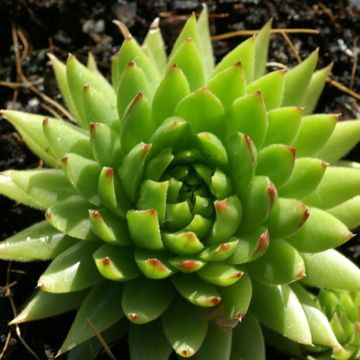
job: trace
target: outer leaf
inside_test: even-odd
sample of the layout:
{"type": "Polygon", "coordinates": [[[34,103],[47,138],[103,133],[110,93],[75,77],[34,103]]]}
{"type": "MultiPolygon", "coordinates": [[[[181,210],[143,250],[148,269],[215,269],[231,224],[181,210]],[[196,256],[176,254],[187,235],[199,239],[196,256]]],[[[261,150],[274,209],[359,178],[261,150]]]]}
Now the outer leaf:
{"type": "Polygon", "coordinates": [[[73,195],[77,195],[66,178],[61,170],[49,169],[40,169],[38,170],[8,170],[5,174],[10,176],[16,186],[28,196],[42,208],[44,209],[59,201],[61,201],[73,195]]]}
{"type": "Polygon", "coordinates": [[[29,300],[18,315],[12,320],[10,324],[17,324],[49,317],[59,315],[78,308],[82,302],[87,293],[86,291],[80,291],[64,294],[52,294],[37,290],[29,300]]]}
{"type": "Polygon", "coordinates": [[[295,199],[291,199],[279,198],[264,225],[268,228],[271,238],[278,238],[287,237],[291,235],[300,229],[309,217],[309,211],[301,201],[295,199]]]}
{"type": "Polygon", "coordinates": [[[57,355],[62,354],[94,336],[95,335],[88,322],[89,320],[100,333],[110,327],[123,317],[123,313],[121,309],[120,302],[122,291],[122,285],[115,283],[105,282],[93,288],[85,299],[76,315],[75,319],[63,344],[57,355]]]}
{"type": "Polygon", "coordinates": [[[128,107],[124,115],[123,121],[121,125],[120,133],[122,148],[122,152],[125,154],[129,152],[133,147],[141,141],[148,141],[153,131],[153,123],[151,117],[151,109],[150,104],[146,97],[144,97],[142,93],[138,93],[128,107]]]}
{"type": "Polygon", "coordinates": [[[270,34],[272,23],[272,19],[270,19],[262,28],[255,38],[255,50],[254,48],[255,53],[254,57],[255,63],[254,74],[253,79],[256,79],[263,75],[268,57],[268,51],[270,38],[270,34]]]}
{"type": "Polygon", "coordinates": [[[360,138],[360,120],[348,120],[346,121],[341,121],[336,124],[335,128],[328,141],[322,149],[318,155],[322,159],[331,163],[335,162],[345,155],[359,142],[360,138]]]}
{"type": "Polygon", "coordinates": [[[311,78],[316,66],[318,59],[318,50],[315,50],[312,54],[301,63],[286,73],[285,78],[285,91],[282,106],[298,106],[304,104],[304,100],[311,78]]]}
{"type": "Polygon", "coordinates": [[[253,292],[252,311],[264,325],[301,344],[306,344],[310,345],[312,342],[310,330],[305,313],[304,312],[301,305],[294,292],[286,285],[268,286],[257,282],[253,282],[253,292]]]}
{"type": "Polygon", "coordinates": [[[360,196],[357,196],[333,208],[327,210],[330,214],[334,216],[338,219],[348,227],[350,228],[354,228],[360,225],[360,196]]]}
{"type": "Polygon", "coordinates": [[[242,66],[240,62],[239,62],[226,68],[211,78],[207,85],[210,90],[219,98],[223,105],[225,109],[229,108],[233,101],[239,97],[244,95],[246,83],[244,71],[242,66]]]}
{"type": "MultiPolygon", "coordinates": [[[[2,110],[1,115],[13,125],[20,134],[27,145],[33,152],[51,166],[56,167],[58,164],[58,160],[54,154],[53,154],[46,138],[42,131],[42,124],[45,116],[40,115],[30,114],[28,113],[10,110],[2,110]]],[[[51,119],[51,121],[60,121],[55,119],[51,119]]]]}
{"type": "Polygon", "coordinates": [[[208,283],[204,281],[196,275],[190,277],[186,274],[178,274],[174,276],[173,275],[172,280],[174,285],[178,292],[187,300],[196,306],[205,307],[212,307],[217,305],[221,300],[220,294],[213,285],[208,283]]]}
{"type": "Polygon", "coordinates": [[[124,70],[119,82],[117,96],[117,106],[119,118],[122,119],[124,115],[125,111],[129,105],[137,95],[141,92],[146,98],[151,99],[152,95],[151,89],[149,85],[144,72],[137,64],[133,59],[128,64],[124,70]]]}
{"type": "Polygon", "coordinates": [[[327,79],[331,72],[333,64],[331,63],[326,67],[315,72],[312,76],[306,92],[306,94],[303,103],[305,109],[304,113],[307,115],[312,113],[317,103],[324,88],[327,79]]]}
{"type": "Polygon", "coordinates": [[[307,204],[324,209],[328,209],[352,198],[360,194],[360,170],[351,168],[341,167],[334,167],[330,166],[326,171],[320,183],[316,189],[311,195],[307,196],[304,200],[307,204]]]}
{"type": "Polygon", "coordinates": [[[40,277],[38,281],[38,286],[41,290],[52,293],[65,293],[77,291],[90,287],[100,282],[102,278],[99,274],[93,261],[92,260],[92,253],[99,247],[99,243],[92,243],[78,242],[77,244],[71,247],[58,256],[53,261],[46,270],[40,277]]]}
{"type": "Polygon", "coordinates": [[[219,99],[210,91],[207,88],[203,87],[189,95],[180,101],[175,110],[176,115],[184,118],[189,124],[194,133],[205,131],[210,132],[221,138],[223,137],[224,115],[224,109],[219,99]]]}
{"type": "Polygon", "coordinates": [[[112,166],[117,167],[120,159],[121,145],[120,139],[118,133],[111,128],[111,127],[101,123],[91,123],[90,128],[90,139],[92,150],[94,157],[100,165],[105,166],[112,166]]]}
{"type": "Polygon", "coordinates": [[[266,135],[263,146],[279,143],[284,144],[291,144],[297,135],[299,129],[302,113],[302,108],[298,107],[279,107],[268,112],[268,127],[266,135]]]}
{"type": "Polygon", "coordinates": [[[336,123],[338,119],[338,115],[328,114],[318,114],[307,116],[302,118],[300,125],[299,132],[295,140],[292,144],[297,150],[297,154],[299,157],[308,156],[312,156],[317,155],[326,143],[334,130],[336,123]]]}
{"type": "Polygon", "coordinates": [[[55,258],[64,251],[75,244],[75,240],[59,232],[44,221],[33,225],[26,229],[8,238],[0,243],[0,258],[3,260],[27,261],[48,260],[55,258]]]}
{"type": "Polygon", "coordinates": [[[89,219],[88,218],[88,209],[94,207],[90,203],[79,197],[73,197],[55,204],[48,209],[46,213],[46,219],[51,225],[62,232],[78,239],[91,240],[97,240],[96,236],[91,232],[89,219]]]}
{"type": "Polygon", "coordinates": [[[155,126],[159,126],[165,119],[173,115],[176,107],[180,100],[181,100],[190,93],[189,84],[183,72],[178,65],[174,64],[169,70],[159,85],[155,93],[152,104],[152,115],[154,122],[155,126]]]}
{"type": "Polygon", "coordinates": [[[67,177],[75,189],[92,203],[99,204],[99,201],[97,191],[97,185],[101,169],[97,162],[82,157],[73,153],[69,153],[63,157],[62,162],[64,172],[67,177]]]}
{"type": "Polygon", "coordinates": [[[243,217],[242,222],[240,228],[242,232],[243,232],[255,229],[261,225],[265,221],[274,205],[277,198],[277,193],[276,189],[268,177],[260,176],[256,176],[250,186],[248,192],[244,194],[242,201],[243,209],[243,217]]]}
{"type": "Polygon", "coordinates": [[[93,159],[91,148],[89,142],[89,136],[80,128],[64,121],[45,117],[42,123],[42,127],[43,133],[49,144],[52,152],[59,161],[66,153],[72,152],[89,159],[93,159]]]}
{"type": "Polygon", "coordinates": [[[231,354],[230,360],[236,360],[240,359],[245,360],[265,360],[265,345],[261,327],[256,317],[252,314],[248,313],[244,319],[233,331],[233,337],[231,354]]]}
{"type": "Polygon", "coordinates": [[[284,89],[284,78],[285,74],[284,70],[277,70],[263,76],[257,80],[252,82],[248,85],[246,89],[246,93],[252,93],[257,91],[261,91],[266,108],[269,110],[275,109],[280,107],[282,102],[284,89]]]}
{"type": "Polygon", "coordinates": [[[50,60],[59,88],[68,108],[69,108],[74,117],[77,118],[77,114],[76,111],[75,106],[71,97],[70,91],[68,85],[66,74],[66,66],[63,62],[59,61],[57,57],[50,53],[47,54],[50,60]]]}
{"type": "Polygon", "coordinates": [[[193,91],[205,84],[205,73],[204,68],[199,50],[194,39],[190,37],[185,40],[175,51],[170,57],[168,62],[169,66],[168,69],[175,64],[180,67],[188,81],[191,90],[193,91]],[[191,59],[191,62],[188,60],[191,59]]]}
{"type": "Polygon", "coordinates": [[[208,10],[206,4],[202,3],[203,8],[197,22],[197,29],[199,40],[199,46],[203,61],[206,77],[209,77],[214,68],[214,59],[211,39],[209,25],[208,10]]]}
{"type": "Polygon", "coordinates": [[[277,188],[280,187],[287,182],[291,175],[294,166],[296,153],[296,149],[287,145],[279,144],[274,144],[266,147],[259,151],[258,156],[258,160],[256,172],[257,175],[267,175],[277,188]]]}
{"type": "Polygon", "coordinates": [[[360,285],[360,271],[358,267],[344,256],[335,250],[331,249],[326,251],[315,254],[311,254],[301,253],[305,263],[307,277],[302,281],[309,285],[319,287],[325,287],[335,289],[341,289],[353,291],[359,291],[360,285]]]}
{"type": "Polygon", "coordinates": [[[159,26],[159,18],[156,18],[151,25],[149,30],[145,38],[144,42],[142,46],[147,54],[149,55],[153,63],[157,66],[159,74],[163,74],[165,70],[167,59],[164,42],[161,33],[159,26]]]}
{"type": "Polygon", "coordinates": [[[260,147],[264,140],[268,122],[265,105],[260,92],[246,95],[234,101],[229,110],[225,125],[226,127],[226,136],[228,137],[239,131],[249,136],[256,146],[257,148],[260,147]]]}
{"type": "Polygon", "coordinates": [[[130,353],[131,359],[136,360],[168,360],[169,357],[172,351],[172,349],[169,343],[163,333],[161,323],[160,321],[153,321],[153,322],[139,326],[131,324],[129,330],[129,341],[130,353]]]}
{"type": "Polygon", "coordinates": [[[184,300],[175,299],[162,318],[163,322],[163,327],[165,335],[175,351],[180,356],[188,358],[194,355],[200,348],[206,336],[208,326],[207,322],[203,321],[195,311],[195,307],[184,300]]]}
{"type": "Polygon", "coordinates": [[[264,255],[255,262],[253,262],[247,265],[247,269],[249,270],[251,276],[257,280],[265,284],[271,284],[273,285],[290,283],[296,281],[297,281],[305,276],[305,267],[301,255],[288,243],[281,239],[277,239],[270,242],[270,246],[264,255]]]}
{"type": "Polygon", "coordinates": [[[127,247],[123,247],[120,249],[114,246],[108,245],[107,244],[100,247],[93,255],[96,265],[101,275],[110,280],[117,281],[127,281],[137,277],[140,273],[136,265],[134,258],[134,249],[127,247]]]}
{"type": "Polygon", "coordinates": [[[11,175],[12,170],[11,170],[0,173],[0,194],[5,196],[15,201],[36,209],[41,209],[44,207],[38,203],[37,198],[36,200],[32,198],[27,194],[12,180],[11,175]]]}
{"type": "Polygon", "coordinates": [[[329,249],[334,248],[344,243],[354,236],[353,235],[344,224],[328,213],[316,208],[309,208],[310,216],[307,221],[302,227],[301,229],[288,239],[289,243],[299,250],[310,253],[323,251],[329,249]]]}
{"type": "MultiPolygon", "coordinates": [[[[136,41],[126,29],[127,33],[118,54],[113,57],[112,71],[113,77],[113,85],[116,91],[118,88],[120,79],[123,73],[125,68],[129,62],[135,59],[138,66],[142,69],[146,76],[148,82],[154,89],[158,85],[159,79],[159,74],[155,65],[148,56],[144,52],[136,41]]],[[[126,26],[123,23],[122,26],[126,26]]]]}
{"type": "Polygon", "coordinates": [[[103,124],[111,125],[115,124],[119,121],[116,106],[109,101],[105,94],[90,85],[86,84],[82,90],[83,94],[84,116],[86,119],[87,123],[96,122],[105,123],[103,124]]]}
{"type": "Polygon", "coordinates": [[[252,296],[252,287],[251,280],[247,273],[245,272],[239,281],[237,281],[234,285],[218,288],[222,299],[222,303],[224,307],[224,314],[227,319],[236,319],[240,321],[246,316],[250,303],[252,296]]]}
{"type": "Polygon", "coordinates": [[[164,280],[162,281],[156,281],[147,279],[143,277],[125,283],[121,304],[125,315],[132,322],[136,324],[144,324],[156,319],[168,308],[173,296],[172,286],[164,280]]]}
{"type": "Polygon", "coordinates": [[[239,132],[237,132],[228,139],[226,143],[226,147],[228,155],[230,174],[234,190],[241,199],[247,191],[255,175],[255,171],[257,163],[257,154],[255,146],[249,136],[243,134],[239,132]]]}
{"type": "Polygon", "coordinates": [[[203,343],[200,349],[196,354],[194,359],[199,360],[206,360],[210,359],[215,360],[228,360],[230,359],[232,339],[232,331],[229,329],[224,329],[216,325],[217,324],[210,323],[208,329],[207,334],[203,343]]]}
{"type": "Polygon", "coordinates": [[[298,198],[302,198],[307,195],[312,193],[316,189],[322,178],[327,168],[328,164],[318,159],[314,158],[310,158],[304,157],[295,160],[294,168],[289,180],[284,186],[279,189],[280,195],[286,197],[298,198]]]}
{"type": "Polygon", "coordinates": [[[213,76],[228,67],[236,63],[241,62],[243,66],[247,82],[249,82],[252,80],[254,73],[254,67],[255,45],[255,37],[251,37],[238,45],[238,46],[224,57],[216,67],[211,76],[213,76]]]}

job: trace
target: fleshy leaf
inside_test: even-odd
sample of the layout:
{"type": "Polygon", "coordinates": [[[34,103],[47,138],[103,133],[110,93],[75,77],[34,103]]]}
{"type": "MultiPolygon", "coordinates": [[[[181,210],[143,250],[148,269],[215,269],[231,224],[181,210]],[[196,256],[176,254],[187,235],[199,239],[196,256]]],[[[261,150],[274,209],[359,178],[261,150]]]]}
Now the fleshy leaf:
{"type": "Polygon", "coordinates": [[[233,50],[226,55],[215,68],[211,76],[213,76],[228,67],[236,63],[241,62],[243,66],[247,82],[249,82],[252,80],[254,73],[254,67],[255,45],[255,38],[254,36],[241,43],[233,50]]]}
{"type": "Polygon", "coordinates": [[[295,294],[288,285],[283,285],[271,286],[262,284],[255,281],[253,283],[253,292],[252,311],[264,325],[277,332],[301,344],[312,344],[311,334],[308,322],[305,314],[300,303],[295,294]]]}
{"type": "Polygon", "coordinates": [[[297,150],[297,157],[312,156],[316,156],[327,142],[335,128],[338,119],[338,115],[328,114],[316,114],[303,117],[301,121],[298,134],[295,140],[292,144],[297,150]]]}
{"type": "Polygon", "coordinates": [[[360,196],[355,196],[355,197],[333,208],[327,210],[330,214],[334,216],[343,223],[349,228],[354,228],[360,225],[360,196]]]}
{"type": "Polygon", "coordinates": [[[52,293],[65,293],[77,291],[93,286],[98,283],[103,279],[98,272],[96,267],[92,259],[92,254],[100,245],[100,243],[94,242],[82,242],[81,241],[68,249],[58,256],[52,262],[46,270],[40,277],[38,281],[38,286],[41,290],[52,293]]]}
{"type": "Polygon", "coordinates": [[[239,62],[228,67],[223,70],[211,78],[207,85],[208,88],[219,98],[223,105],[225,109],[228,109],[234,100],[244,95],[245,91],[246,82],[244,72],[241,63],[239,62]]]}
{"type": "Polygon", "coordinates": [[[217,305],[221,300],[220,294],[216,289],[214,285],[208,283],[195,275],[190,277],[186,274],[178,274],[172,277],[172,281],[176,289],[182,297],[183,297],[187,300],[196,306],[205,307],[213,307],[217,305]]]}
{"type": "Polygon", "coordinates": [[[101,275],[110,280],[117,281],[127,281],[137,277],[140,273],[136,265],[134,258],[134,250],[128,247],[124,247],[120,248],[106,244],[100,247],[93,255],[96,265],[101,275]]]}
{"type": "Polygon", "coordinates": [[[322,251],[336,247],[346,242],[354,236],[343,223],[330,214],[322,210],[315,208],[309,208],[310,215],[308,219],[301,229],[288,239],[289,243],[299,250],[305,252],[313,253],[322,251]]]}
{"type": "Polygon", "coordinates": [[[265,360],[265,344],[263,335],[261,327],[256,317],[252,314],[248,313],[242,321],[233,331],[233,339],[232,344],[231,355],[230,360],[236,360],[240,359],[245,360],[265,360]]]}
{"type": "Polygon", "coordinates": [[[284,186],[279,189],[279,194],[285,197],[302,198],[311,193],[315,190],[323,177],[328,165],[328,164],[319,159],[303,157],[295,160],[293,171],[288,182],[284,186]]]}
{"type": "Polygon", "coordinates": [[[193,91],[197,89],[205,83],[205,73],[204,68],[200,54],[199,50],[193,38],[189,37],[180,45],[170,57],[168,64],[168,70],[175,64],[182,70],[185,76],[188,81],[190,89],[193,91]],[[191,62],[188,60],[191,59],[191,62]]]}
{"type": "Polygon", "coordinates": [[[275,144],[267,146],[258,152],[258,159],[256,173],[258,175],[267,175],[277,188],[280,187],[287,182],[291,175],[294,166],[296,153],[296,149],[287,145],[279,144],[275,144]]]}
{"type": "Polygon", "coordinates": [[[266,135],[263,146],[279,143],[284,144],[291,144],[296,136],[298,132],[300,124],[302,113],[302,108],[298,107],[281,107],[272,110],[268,112],[268,127],[266,135]]]}
{"type": "Polygon", "coordinates": [[[360,120],[347,120],[345,121],[341,121],[337,123],[333,132],[328,141],[322,149],[318,155],[320,158],[331,163],[335,162],[348,153],[360,140],[360,120]]]}
{"type": "Polygon", "coordinates": [[[55,228],[62,232],[78,239],[91,240],[95,240],[98,238],[91,232],[90,223],[88,217],[88,210],[94,206],[82,198],[78,197],[71,197],[71,198],[55,204],[48,209],[46,213],[46,219],[55,228]]]}
{"type": "Polygon", "coordinates": [[[105,124],[99,123],[90,123],[90,141],[94,157],[101,166],[112,166],[117,167],[120,159],[120,153],[122,149],[119,136],[113,129],[105,124]]]}
{"type": "Polygon", "coordinates": [[[264,255],[255,262],[249,263],[247,266],[251,277],[265,284],[270,285],[286,284],[297,281],[305,276],[305,268],[303,260],[299,253],[287,242],[281,239],[270,241],[270,246],[264,255]]]}
{"type": "Polygon", "coordinates": [[[3,260],[11,260],[23,262],[41,260],[49,260],[55,258],[67,249],[75,244],[75,240],[59,232],[44,221],[35,224],[1,242],[0,243],[0,258],[3,260]]]}
{"type": "Polygon", "coordinates": [[[217,325],[212,323],[209,323],[207,334],[203,343],[200,349],[194,357],[194,360],[206,360],[210,359],[215,360],[230,360],[231,349],[232,339],[232,331],[229,329],[224,329],[217,325]]]}
{"type": "Polygon", "coordinates": [[[80,308],[71,327],[67,336],[58,353],[58,355],[62,354],[94,336],[95,335],[88,321],[90,321],[97,331],[101,332],[107,329],[114,324],[124,316],[123,312],[122,312],[119,299],[120,299],[123,289],[121,284],[105,282],[104,283],[94,287],[85,299],[80,308]]]}
{"type": "Polygon", "coordinates": [[[161,316],[163,313],[169,306],[173,297],[173,292],[170,283],[164,281],[156,281],[147,279],[143,277],[141,277],[125,283],[121,304],[124,314],[129,320],[135,324],[144,324],[154,320],[161,316]]]}
{"type": "Polygon", "coordinates": [[[252,93],[257,91],[261,91],[265,105],[268,111],[273,109],[280,108],[283,97],[284,87],[284,80],[285,72],[282,70],[277,70],[263,76],[257,80],[250,83],[246,88],[246,93],[252,93]]]}
{"type": "Polygon", "coordinates": [[[59,315],[78,308],[87,294],[87,291],[79,291],[63,294],[52,294],[37,290],[27,302],[19,314],[12,320],[10,324],[17,324],[49,317],[59,315]]]}
{"type": "Polygon", "coordinates": [[[210,262],[197,272],[197,273],[201,278],[210,283],[219,286],[229,286],[237,282],[243,276],[244,272],[235,267],[219,262],[210,262]]]}
{"type": "Polygon", "coordinates": [[[285,89],[283,101],[282,106],[300,106],[304,104],[304,100],[311,78],[316,66],[318,59],[318,50],[316,50],[312,53],[302,62],[298,65],[286,73],[285,78],[285,89]]]}
{"type": "Polygon", "coordinates": [[[333,64],[331,63],[326,67],[315,72],[312,76],[306,92],[303,104],[305,108],[304,114],[307,115],[312,113],[317,103],[324,88],[327,79],[331,72],[333,64]]]}
{"type": "Polygon", "coordinates": [[[201,251],[205,247],[197,237],[195,233],[191,232],[179,232],[177,233],[167,233],[163,234],[163,241],[166,248],[171,252],[177,255],[186,255],[195,254],[201,251]]]}
{"type": "Polygon", "coordinates": [[[307,276],[302,280],[305,284],[318,287],[323,287],[335,289],[341,289],[353,291],[359,291],[360,287],[360,271],[358,267],[344,256],[337,251],[332,249],[314,254],[301,253],[304,260],[307,276]]]}
{"type": "Polygon", "coordinates": [[[89,136],[80,128],[64,121],[45,117],[44,116],[42,124],[43,133],[45,136],[52,151],[59,161],[66,153],[71,152],[75,153],[89,159],[93,159],[91,148],[89,142],[89,136]]]}
{"type": "Polygon", "coordinates": [[[204,87],[203,87],[189,95],[180,101],[175,110],[175,114],[185,119],[189,124],[194,133],[203,131],[212,133],[220,138],[223,136],[224,118],[224,108],[220,101],[211,91],[204,87]]]}
{"type": "Polygon", "coordinates": [[[117,106],[119,118],[122,119],[128,106],[134,101],[135,96],[140,93],[144,96],[149,99],[152,97],[152,93],[144,72],[137,64],[134,60],[131,60],[125,68],[119,82],[117,96],[117,106]]]}
{"type": "MultiPolygon", "coordinates": [[[[42,127],[44,116],[17,111],[9,110],[2,110],[1,115],[13,125],[20,134],[27,145],[34,153],[51,166],[56,167],[58,166],[58,159],[53,153],[50,147],[47,139],[43,133],[42,127]]],[[[57,119],[51,119],[51,121],[60,121],[57,119]]]]}
{"type": "Polygon", "coordinates": [[[136,360],[168,360],[169,357],[172,351],[172,349],[169,343],[164,335],[162,330],[162,326],[160,321],[152,321],[151,323],[143,324],[139,326],[131,324],[129,328],[129,341],[130,353],[131,359],[136,360]]]}
{"type": "Polygon", "coordinates": [[[239,131],[249,136],[258,149],[264,141],[266,131],[268,124],[267,112],[260,92],[255,93],[246,95],[234,101],[229,110],[225,125],[226,129],[226,136],[228,137],[239,131]]]}
{"type": "Polygon", "coordinates": [[[162,318],[163,322],[163,328],[165,335],[177,354],[183,357],[188,358],[194,355],[200,348],[205,338],[207,332],[208,324],[207,322],[203,321],[195,311],[195,307],[184,300],[175,299],[162,318]]]}
{"type": "Polygon", "coordinates": [[[314,192],[310,195],[303,199],[305,203],[323,209],[328,209],[350,199],[355,196],[360,195],[360,169],[356,169],[341,167],[334,167],[330,166],[327,169],[321,181],[314,192]]]}
{"type": "Polygon", "coordinates": [[[97,162],[85,158],[73,153],[68,153],[63,157],[62,162],[63,169],[65,174],[75,189],[82,195],[91,202],[98,205],[99,201],[97,191],[97,186],[100,173],[101,169],[97,162]]]}
{"type": "Polygon", "coordinates": [[[300,229],[306,221],[310,215],[308,210],[302,202],[296,199],[279,198],[264,225],[268,228],[271,238],[280,238],[287,237],[291,235],[300,229]]]}
{"type": "Polygon", "coordinates": [[[75,194],[76,196],[76,191],[72,188],[69,182],[61,170],[51,169],[35,169],[33,170],[8,170],[5,174],[10,176],[14,183],[28,196],[42,208],[44,209],[75,194]]]}
{"type": "Polygon", "coordinates": [[[265,70],[266,63],[268,60],[268,53],[270,37],[271,33],[270,34],[272,24],[272,20],[269,20],[262,28],[257,34],[255,38],[254,51],[254,63],[255,61],[253,79],[255,80],[262,76],[265,70]]]}
{"type": "Polygon", "coordinates": [[[159,26],[159,18],[156,18],[152,23],[143,43],[142,47],[152,60],[158,69],[159,74],[163,74],[165,70],[167,59],[164,42],[159,26]]]}
{"type": "Polygon", "coordinates": [[[152,106],[152,115],[154,123],[157,126],[161,125],[164,120],[169,117],[173,115],[176,107],[179,102],[190,93],[189,84],[183,72],[178,65],[174,64],[169,70],[159,85],[154,95],[152,106]]]}

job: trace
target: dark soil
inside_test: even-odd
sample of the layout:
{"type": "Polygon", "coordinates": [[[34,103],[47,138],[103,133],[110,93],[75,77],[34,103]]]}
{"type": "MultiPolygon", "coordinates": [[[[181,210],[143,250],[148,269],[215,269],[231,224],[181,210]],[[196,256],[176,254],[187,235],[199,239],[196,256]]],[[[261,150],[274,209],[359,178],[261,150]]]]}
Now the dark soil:
{"type": "MultiPolygon", "coordinates": [[[[30,47],[28,54],[22,61],[23,72],[30,81],[44,80],[37,88],[57,101],[62,102],[45,54],[50,50],[64,60],[70,51],[85,62],[88,51],[92,51],[98,61],[100,69],[109,75],[110,59],[121,43],[122,37],[112,22],[113,18],[122,20],[139,40],[143,39],[152,20],[161,13],[161,27],[168,46],[172,44],[184,22],[183,17],[173,15],[187,15],[200,9],[200,1],[170,0],[107,1],[83,0],[0,0],[0,81],[13,82],[20,81],[17,74],[12,34],[12,25],[22,30],[30,47]]],[[[273,27],[278,28],[307,28],[320,30],[320,35],[298,34],[290,37],[302,59],[317,47],[320,47],[320,67],[334,61],[333,78],[360,94],[360,64],[357,64],[357,73],[352,77],[353,66],[360,44],[360,0],[316,1],[276,0],[270,1],[248,0],[239,1],[227,0],[209,0],[208,4],[210,12],[215,15],[210,22],[213,35],[241,29],[259,29],[269,18],[273,18],[273,27]]],[[[73,313],[48,320],[35,322],[21,327],[23,337],[40,359],[53,359],[73,318],[73,313]]],[[[8,123],[0,120],[0,171],[12,168],[21,169],[37,167],[40,162],[27,148],[8,123]]],[[[16,307],[20,306],[33,290],[38,276],[47,264],[12,264],[0,262],[0,286],[16,281],[11,290],[16,307]]],[[[43,214],[12,202],[0,196],[0,240],[43,218],[43,214]]],[[[343,119],[360,118],[359,101],[328,84],[318,107],[319,112],[343,113],[343,119]]],[[[12,89],[0,86],[0,108],[10,108],[46,114],[43,100],[27,88],[12,89]]],[[[293,54],[281,35],[274,35],[270,53],[271,60],[287,64],[297,64],[293,54]]],[[[5,344],[9,329],[6,323],[14,316],[6,293],[0,289],[0,353],[5,344]]],[[[32,355],[22,345],[15,333],[15,329],[11,329],[11,338],[3,359],[33,359],[32,355]]],[[[215,54],[219,58],[237,44],[240,38],[215,42],[215,54]]],[[[357,237],[342,248],[345,253],[359,263],[359,241],[357,237]]],[[[360,153],[358,147],[349,154],[349,159],[360,161],[360,153]]],[[[123,360],[126,346],[122,345],[115,349],[115,354],[123,360]]],[[[273,349],[269,349],[269,358],[282,359],[273,349]]]]}

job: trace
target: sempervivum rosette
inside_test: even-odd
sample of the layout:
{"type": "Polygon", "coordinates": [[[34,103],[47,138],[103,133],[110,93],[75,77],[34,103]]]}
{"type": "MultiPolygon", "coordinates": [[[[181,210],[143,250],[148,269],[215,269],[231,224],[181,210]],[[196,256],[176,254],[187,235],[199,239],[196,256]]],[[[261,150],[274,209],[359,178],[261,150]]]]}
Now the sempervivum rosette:
{"type": "Polygon", "coordinates": [[[128,332],[131,359],[168,359],[173,349],[181,358],[194,356],[198,359],[264,359],[264,343],[259,323],[299,343],[341,348],[320,309],[309,315],[293,284],[300,281],[308,286],[353,290],[360,289],[360,270],[334,249],[354,236],[348,229],[360,223],[360,172],[354,163],[336,163],[360,139],[360,123],[356,121],[337,122],[337,115],[311,114],[331,68],[314,71],[318,55],[315,51],[301,64],[289,71],[280,70],[264,74],[270,30],[270,22],[257,35],[243,42],[214,67],[206,8],[198,20],[192,15],[180,34],[167,61],[160,32],[155,23],[141,48],[122,23],[118,24],[125,37],[122,47],[113,59],[112,86],[101,76],[92,60],[86,68],[71,54],[65,65],[52,55],[50,57],[61,91],[77,125],[59,119],[5,110],[2,115],[15,126],[31,149],[54,169],[10,170],[1,175],[0,190],[2,194],[35,208],[46,210],[46,219],[0,244],[0,258],[20,261],[53,260],[38,282],[39,289],[13,323],[43,318],[78,308],[77,316],[59,353],[71,350],[69,358],[89,358],[87,341],[94,335],[88,319],[108,342],[116,340],[128,332]],[[319,336],[318,326],[327,330],[326,337],[319,336]]]}

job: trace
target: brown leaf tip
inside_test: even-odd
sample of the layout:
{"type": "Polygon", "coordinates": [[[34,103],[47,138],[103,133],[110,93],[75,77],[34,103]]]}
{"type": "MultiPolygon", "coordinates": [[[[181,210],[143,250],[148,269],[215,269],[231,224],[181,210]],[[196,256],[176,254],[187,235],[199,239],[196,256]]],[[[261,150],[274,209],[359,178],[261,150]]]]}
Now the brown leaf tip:
{"type": "Polygon", "coordinates": [[[226,243],[222,243],[216,250],[216,252],[225,252],[229,250],[230,246],[230,245],[226,243]]]}
{"type": "Polygon", "coordinates": [[[193,270],[197,269],[198,265],[196,262],[197,261],[189,260],[185,260],[183,261],[179,264],[180,266],[181,267],[186,270],[193,270]]]}
{"type": "Polygon", "coordinates": [[[101,213],[97,210],[94,210],[90,211],[91,218],[92,217],[95,219],[100,219],[102,218],[101,213]]]}
{"type": "Polygon", "coordinates": [[[305,269],[301,269],[296,275],[296,276],[298,279],[302,279],[302,278],[306,277],[305,269]]]}
{"type": "Polygon", "coordinates": [[[187,240],[191,241],[195,241],[196,239],[196,235],[192,232],[188,232],[184,233],[184,235],[185,236],[187,240]]]}
{"type": "Polygon", "coordinates": [[[101,260],[102,265],[107,266],[111,264],[111,259],[107,256],[105,257],[101,260]]]}
{"type": "Polygon", "coordinates": [[[52,217],[52,213],[50,209],[47,209],[45,213],[45,216],[47,220],[50,220],[52,217]]]}
{"type": "Polygon", "coordinates": [[[128,68],[133,68],[136,64],[135,60],[132,60],[128,62],[127,67],[128,68]]]}
{"type": "Polygon", "coordinates": [[[151,216],[156,216],[158,213],[156,209],[152,208],[153,209],[149,209],[148,211],[151,216]]]}
{"type": "Polygon", "coordinates": [[[244,319],[245,314],[241,312],[238,312],[235,317],[237,319],[235,320],[242,321],[243,317],[244,319]]]}
{"type": "Polygon", "coordinates": [[[142,149],[142,155],[145,156],[149,153],[152,147],[152,144],[143,144],[142,149]]]}
{"type": "Polygon", "coordinates": [[[148,259],[146,262],[155,268],[160,271],[162,271],[166,270],[165,266],[163,264],[159,259],[155,258],[150,258],[152,259],[148,259]]]}
{"type": "Polygon", "coordinates": [[[277,192],[275,187],[273,183],[270,182],[268,189],[268,193],[270,198],[270,208],[272,208],[274,204],[277,192]]]}
{"type": "Polygon", "coordinates": [[[48,125],[49,121],[50,120],[46,117],[44,118],[42,123],[43,127],[46,127],[48,125]]]}
{"type": "Polygon", "coordinates": [[[290,147],[288,147],[290,152],[291,152],[293,157],[295,158],[296,156],[296,148],[294,147],[288,146],[290,147]]]}
{"type": "Polygon", "coordinates": [[[69,156],[68,155],[64,155],[61,160],[62,164],[65,165],[66,165],[69,159],[69,156]]]}
{"type": "Polygon", "coordinates": [[[236,273],[231,276],[231,278],[238,279],[239,279],[243,276],[244,272],[240,271],[236,273]]]}
{"type": "Polygon", "coordinates": [[[113,168],[109,167],[106,167],[105,170],[105,175],[109,177],[113,177],[114,175],[114,173],[113,168]]]}
{"type": "Polygon", "coordinates": [[[214,202],[215,209],[219,212],[223,212],[224,211],[228,208],[229,204],[228,200],[218,200],[214,202]]]}
{"type": "Polygon", "coordinates": [[[210,303],[213,305],[217,305],[221,300],[221,297],[215,296],[210,299],[210,303]]]}
{"type": "Polygon", "coordinates": [[[258,240],[258,244],[256,249],[254,253],[257,254],[255,253],[263,252],[268,247],[269,243],[269,233],[267,229],[266,231],[259,236],[258,240]]]}

